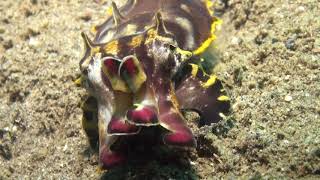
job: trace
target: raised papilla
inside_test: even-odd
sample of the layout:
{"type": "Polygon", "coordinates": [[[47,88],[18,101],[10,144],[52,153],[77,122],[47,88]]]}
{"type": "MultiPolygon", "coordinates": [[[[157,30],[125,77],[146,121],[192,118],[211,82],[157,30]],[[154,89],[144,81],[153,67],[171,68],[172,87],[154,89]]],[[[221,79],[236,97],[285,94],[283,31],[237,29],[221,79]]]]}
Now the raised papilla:
{"type": "Polygon", "coordinates": [[[214,32],[219,20],[212,16],[211,5],[210,1],[192,0],[129,0],[124,6],[118,9],[116,4],[112,1],[112,13],[103,24],[94,27],[95,36],[92,41],[82,32],[86,48],[85,54],[80,63],[81,77],[77,82],[86,88],[89,94],[88,98],[82,103],[83,115],[83,126],[92,147],[98,146],[100,163],[102,168],[110,168],[127,161],[125,150],[113,150],[112,146],[119,138],[138,134],[141,130],[155,126],[163,129],[163,133],[158,135],[166,145],[181,147],[196,147],[196,142],[191,130],[186,125],[181,109],[193,110],[199,113],[201,117],[201,125],[207,125],[220,120],[219,114],[227,112],[229,108],[229,99],[224,90],[221,83],[216,76],[204,71],[200,63],[200,56],[208,47],[215,38],[214,32]]]}

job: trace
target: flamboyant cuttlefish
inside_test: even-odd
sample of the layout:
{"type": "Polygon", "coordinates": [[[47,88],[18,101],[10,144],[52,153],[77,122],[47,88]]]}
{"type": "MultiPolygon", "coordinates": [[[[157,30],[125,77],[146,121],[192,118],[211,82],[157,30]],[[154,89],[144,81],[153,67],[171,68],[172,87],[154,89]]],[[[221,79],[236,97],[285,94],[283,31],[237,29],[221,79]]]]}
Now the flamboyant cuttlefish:
{"type": "MultiPolygon", "coordinates": [[[[182,109],[194,110],[201,115],[201,125],[214,123],[220,119],[219,114],[229,111],[229,99],[224,90],[221,83],[216,76],[204,71],[201,65],[200,56],[208,47],[215,38],[214,32],[219,20],[213,16],[211,8],[212,2],[207,0],[130,0],[118,10],[116,3],[112,2],[110,17],[102,24],[93,28],[96,35],[94,40],[90,40],[86,35],[82,33],[86,48],[85,54],[80,62],[81,78],[76,81],[86,88],[89,94],[88,98],[82,103],[83,115],[83,126],[92,147],[99,146],[99,160],[102,168],[110,168],[126,161],[126,154],[122,151],[112,149],[112,145],[121,137],[136,135],[144,128],[155,126],[162,128],[164,133],[159,134],[164,144],[181,147],[196,147],[196,141],[191,131],[186,125],[185,120],[181,112],[182,109]]],[[[202,61],[210,61],[209,58],[202,61]]]]}

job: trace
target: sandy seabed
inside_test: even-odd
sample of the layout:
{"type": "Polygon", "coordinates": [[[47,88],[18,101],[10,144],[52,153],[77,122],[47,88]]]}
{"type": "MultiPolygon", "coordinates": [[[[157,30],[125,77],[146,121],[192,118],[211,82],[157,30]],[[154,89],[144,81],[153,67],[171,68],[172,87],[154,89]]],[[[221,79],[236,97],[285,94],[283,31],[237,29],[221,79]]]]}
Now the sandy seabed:
{"type": "MultiPolygon", "coordinates": [[[[54,0],[1,0],[0,5],[0,165],[0,179],[97,179],[101,177],[107,179],[233,179],[294,179],[298,178],[311,179],[320,179],[320,13],[320,0],[276,0],[272,1],[256,0],[222,0],[217,2],[216,12],[224,22],[219,32],[215,44],[220,63],[215,69],[218,76],[224,81],[232,100],[232,113],[220,123],[199,129],[193,126],[199,144],[198,148],[187,155],[187,160],[167,165],[153,160],[142,168],[130,167],[109,171],[102,173],[97,171],[98,163],[97,155],[89,149],[88,144],[80,123],[82,114],[78,104],[85,94],[85,90],[75,86],[73,82],[80,73],[78,64],[83,52],[83,43],[80,35],[81,31],[89,32],[91,26],[103,22],[109,2],[86,0],[70,0],[66,1],[54,0]]],[[[187,120],[192,124],[192,114],[187,120]]]]}

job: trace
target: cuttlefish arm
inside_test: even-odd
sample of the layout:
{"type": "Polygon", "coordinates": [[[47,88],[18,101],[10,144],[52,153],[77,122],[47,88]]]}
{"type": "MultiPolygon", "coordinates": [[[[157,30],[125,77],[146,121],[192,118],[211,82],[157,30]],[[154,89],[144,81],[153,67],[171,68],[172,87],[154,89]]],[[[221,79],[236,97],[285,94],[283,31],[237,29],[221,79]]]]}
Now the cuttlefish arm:
{"type": "Polygon", "coordinates": [[[158,108],[158,114],[159,124],[163,127],[169,131],[163,136],[163,140],[165,144],[174,146],[185,147],[196,147],[196,142],[192,132],[186,124],[185,118],[183,116],[180,111],[179,105],[177,100],[172,82],[168,80],[159,79],[158,83],[155,83],[156,100],[158,108]]]}
{"type": "MultiPolygon", "coordinates": [[[[121,164],[126,160],[126,156],[124,152],[117,151],[113,151],[111,147],[117,139],[119,135],[128,135],[135,134],[139,132],[140,128],[128,123],[125,121],[127,108],[132,106],[132,98],[129,93],[113,89],[111,81],[118,78],[115,74],[107,74],[105,70],[114,70],[109,67],[114,67],[113,64],[117,65],[116,62],[112,62],[105,58],[101,58],[100,56],[96,56],[93,60],[91,65],[87,68],[88,74],[88,86],[89,92],[94,92],[92,95],[94,96],[97,102],[98,106],[97,114],[98,120],[99,144],[99,158],[100,166],[104,169],[112,167],[121,164]]],[[[123,86],[118,84],[114,87],[120,87],[120,90],[123,86]]]]}

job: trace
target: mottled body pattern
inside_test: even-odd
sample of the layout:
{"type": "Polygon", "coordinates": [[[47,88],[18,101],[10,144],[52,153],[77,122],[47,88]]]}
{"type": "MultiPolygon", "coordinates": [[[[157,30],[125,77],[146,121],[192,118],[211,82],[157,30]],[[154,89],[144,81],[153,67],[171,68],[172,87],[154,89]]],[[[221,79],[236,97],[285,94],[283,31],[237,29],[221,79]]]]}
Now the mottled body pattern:
{"type": "Polygon", "coordinates": [[[197,63],[200,54],[204,52],[214,38],[214,30],[218,20],[212,16],[209,5],[211,1],[191,0],[129,0],[126,5],[118,9],[115,3],[112,3],[112,15],[104,23],[92,29],[96,35],[92,42],[85,34],[81,34],[85,40],[86,50],[85,54],[80,63],[80,68],[82,72],[81,83],[88,90],[90,97],[83,103],[82,108],[84,112],[83,126],[89,138],[90,145],[94,147],[99,143],[99,151],[100,163],[103,168],[108,168],[120,164],[125,161],[125,154],[120,151],[114,151],[111,147],[118,138],[139,133],[142,129],[151,126],[158,126],[164,128],[166,133],[160,135],[165,144],[180,147],[195,147],[196,143],[191,131],[186,125],[181,109],[187,109],[194,110],[200,114],[202,118],[201,125],[209,124],[220,119],[219,113],[227,112],[229,105],[229,100],[224,91],[221,83],[216,76],[207,74],[197,63]]]}

